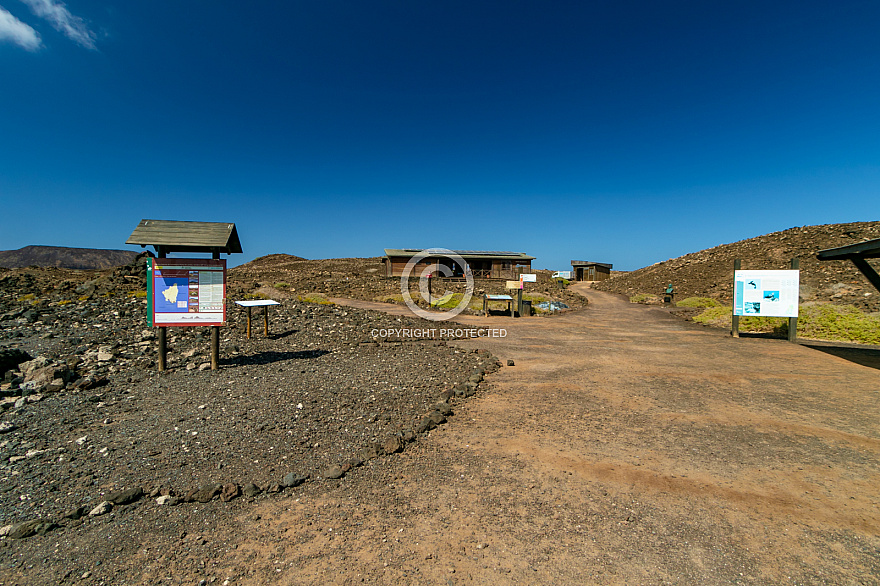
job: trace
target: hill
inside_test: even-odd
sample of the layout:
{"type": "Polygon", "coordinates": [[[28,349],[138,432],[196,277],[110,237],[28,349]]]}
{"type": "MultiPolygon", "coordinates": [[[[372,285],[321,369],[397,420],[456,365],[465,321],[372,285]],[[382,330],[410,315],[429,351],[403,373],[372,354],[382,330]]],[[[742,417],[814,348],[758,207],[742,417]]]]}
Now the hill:
{"type": "Polygon", "coordinates": [[[0,251],[0,267],[15,268],[32,266],[90,270],[95,269],[105,269],[127,264],[137,256],[136,252],[123,250],[76,248],[30,245],[16,250],[0,251]]]}
{"type": "Polygon", "coordinates": [[[815,254],[820,250],[853,244],[880,237],[880,221],[797,227],[707,249],[665,261],[631,272],[614,276],[610,280],[595,284],[596,289],[630,296],[641,293],[660,294],[669,283],[674,284],[677,300],[692,297],[710,297],[727,304],[732,303],[733,266],[735,258],[742,259],[742,269],[788,269],[791,258],[797,257],[800,261],[801,303],[819,302],[852,305],[869,312],[880,311],[880,295],[850,261],[817,261],[815,254]]]}

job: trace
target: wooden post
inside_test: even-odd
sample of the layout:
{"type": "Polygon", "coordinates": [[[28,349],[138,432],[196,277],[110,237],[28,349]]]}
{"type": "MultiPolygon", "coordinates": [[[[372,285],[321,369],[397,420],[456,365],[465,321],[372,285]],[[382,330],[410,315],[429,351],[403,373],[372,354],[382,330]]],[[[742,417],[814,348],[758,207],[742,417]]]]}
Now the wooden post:
{"type": "Polygon", "coordinates": [[[211,370],[219,370],[219,326],[211,326],[211,370]]]}
{"type": "MultiPolygon", "coordinates": [[[[159,327],[158,338],[158,370],[161,372],[166,370],[167,366],[167,327],[159,327]]],[[[161,246],[157,248],[157,254],[158,258],[162,259],[166,258],[166,250],[161,246]]],[[[152,278],[152,276],[148,276],[148,278],[152,278]]]]}
{"type": "Polygon", "coordinates": [[[522,295],[523,291],[521,287],[520,289],[516,290],[518,291],[517,296],[517,311],[520,317],[522,317],[523,313],[522,312],[522,295]]]}
{"type": "Polygon", "coordinates": [[[264,337],[268,337],[269,333],[268,316],[269,306],[267,305],[268,306],[264,306],[264,313],[263,311],[264,319],[264,337]]]}
{"type": "MultiPolygon", "coordinates": [[[[797,325],[798,317],[788,317],[788,341],[793,343],[797,343],[797,325]]],[[[792,258],[790,268],[793,270],[799,270],[799,258],[792,258]]],[[[798,305],[800,300],[797,300],[798,305]]]]}
{"type": "Polygon", "coordinates": [[[252,309],[249,305],[247,308],[247,339],[251,339],[251,309],[252,309]]]}
{"type": "MultiPolygon", "coordinates": [[[[734,314],[732,316],[731,335],[736,338],[740,337],[739,336],[739,316],[734,314]]],[[[734,271],[741,270],[741,259],[734,259],[734,271]]],[[[734,289],[734,308],[732,309],[732,313],[736,312],[735,311],[735,297],[736,293],[734,289]]]]}
{"type": "MultiPolygon", "coordinates": [[[[219,370],[219,326],[211,326],[211,370],[219,370]]],[[[215,248],[212,252],[212,259],[216,260],[220,260],[220,248],[215,248]]]]}
{"type": "Polygon", "coordinates": [[[158,330],[158,370],[161,372],[166,370],[166,365],[167,347],[166,343],[167,327],[160,327],[158,330]]]}
{"type": "Polygon", "coordinates": [[[483,297],[483,310],[484,316],[488,317],[489,313],[488,312],[488,301],[485,295],[483,297]]]}

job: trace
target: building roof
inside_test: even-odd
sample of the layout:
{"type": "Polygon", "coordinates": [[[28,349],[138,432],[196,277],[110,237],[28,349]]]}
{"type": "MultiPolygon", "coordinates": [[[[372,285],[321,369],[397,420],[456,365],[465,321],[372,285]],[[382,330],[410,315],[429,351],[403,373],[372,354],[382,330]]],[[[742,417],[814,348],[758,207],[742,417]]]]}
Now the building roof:
{"type": "Polygon", "coordinates": [[[572,260],[571,263],[572,267],[598,266],[604,267],[611,270],[614,264],[608,263],[603,263],[588,261],[572,260]]]}
{"type": "Polygon", "coordinates": [[[170,252],[243,253],[234,222],[232,223],[175,221],[142,219],[125,244],[141,245],[141,247],[154,246],[157,251],[170,252]]]}
{"type": "MultiPolygon", "coordinates": [[[[520,252],[500,251],[455,250],[451,251],[466,259],[482,259],[505,260],[533,260],[536,258],[520,252]]],[[[384,249],[385,255],[389,257],[394,256],[411,257],[425,251],[429,253],[435,252],[441,256],[447,249],[430,248],[424,249],[412,249],[384,249]]]]}
{"type": "Polygon", "coordinates": [[[864,258],[880,258],[880,239],[874,239],[856,244],[819,251],[817,255],[818,260],[843,260],[857,257],[864,258]]]}

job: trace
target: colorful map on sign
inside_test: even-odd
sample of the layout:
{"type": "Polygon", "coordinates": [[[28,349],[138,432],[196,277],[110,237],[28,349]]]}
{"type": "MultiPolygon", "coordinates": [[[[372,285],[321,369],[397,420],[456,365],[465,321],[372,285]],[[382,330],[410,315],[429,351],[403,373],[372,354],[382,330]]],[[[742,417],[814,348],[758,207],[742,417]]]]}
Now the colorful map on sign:
{"type": "Polygon", "coordinates": [[[189,311],[188,304],[188,278],[172,277],[157,277],[155,282],[154,301],[155,311],[159,313],[185,313],[189,311]]]}

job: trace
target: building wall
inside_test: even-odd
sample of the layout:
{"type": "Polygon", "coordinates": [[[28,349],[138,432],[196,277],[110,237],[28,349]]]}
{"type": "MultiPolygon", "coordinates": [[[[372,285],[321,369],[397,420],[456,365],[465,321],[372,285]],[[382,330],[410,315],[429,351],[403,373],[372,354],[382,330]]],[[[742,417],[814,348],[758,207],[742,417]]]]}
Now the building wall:
{"type": "MultiPolygon", "coordinates": [[[[491,259],[483,261],[476,259],[467,259],[474,272],[475,276],[482,278],[509,279],[517,279],[521,273],[530,273],[531,260],[520,260],[504,261],[491,259]],[[486,267],[482,270],[476,267],[486,267]]],[[[394,277],[403,275],[404,270],[411,257],[395,257],[384,258],[386,277],[394,277]]],[[[417,277],[423,269],[438,262],[438,259],[425,258],[414,266],[412,274],[417,277]]],[[[448,259],[444,259],[444,264],[448,264],[448,259]]]]}

